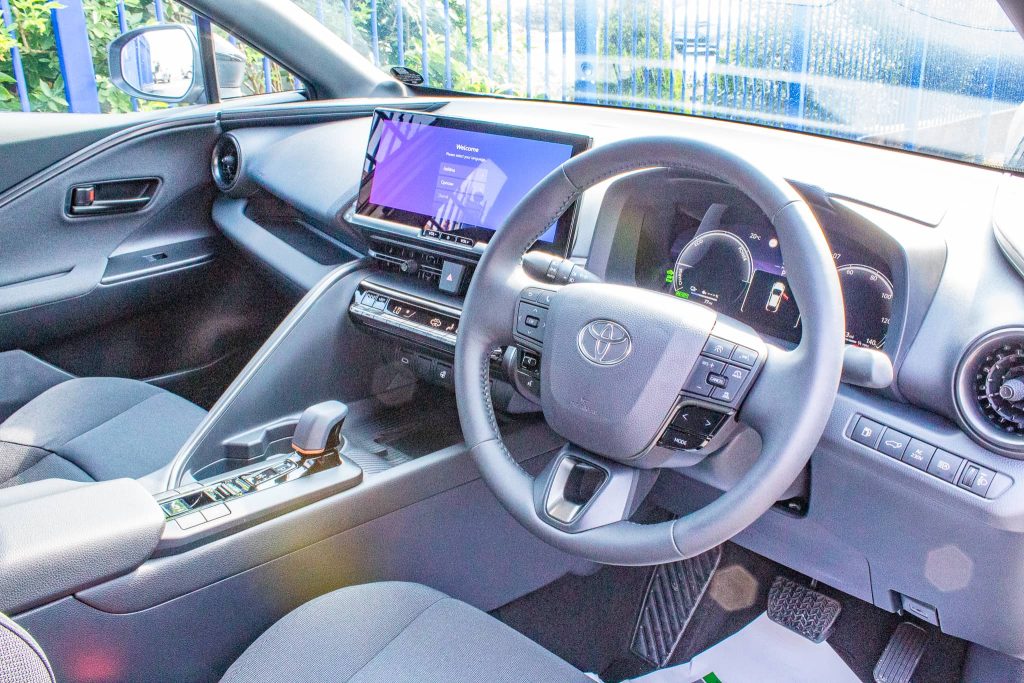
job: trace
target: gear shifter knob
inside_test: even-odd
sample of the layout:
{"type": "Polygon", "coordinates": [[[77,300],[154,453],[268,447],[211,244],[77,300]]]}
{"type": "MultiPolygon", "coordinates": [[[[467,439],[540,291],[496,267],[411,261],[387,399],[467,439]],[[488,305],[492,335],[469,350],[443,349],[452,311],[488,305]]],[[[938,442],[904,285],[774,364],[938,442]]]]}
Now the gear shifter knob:
{"type": "Polygon", "coordinates": [[[342,441],[341,430],[348,411],[347,405],[339,401],[332,400],[316,404],[306,409],[301,415],[292,439],[292,447],[300,456],[317,456],[340,448],[342,441]]]}

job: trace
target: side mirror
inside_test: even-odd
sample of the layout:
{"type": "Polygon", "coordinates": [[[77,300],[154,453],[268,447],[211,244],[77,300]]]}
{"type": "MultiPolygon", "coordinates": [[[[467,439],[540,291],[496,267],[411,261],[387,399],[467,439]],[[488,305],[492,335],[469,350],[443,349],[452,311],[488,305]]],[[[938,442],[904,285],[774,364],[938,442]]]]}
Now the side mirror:
{"type": "Polygon", "coordinates": [[[113,83],[120,89],[130,95],[140,99],[173,103],[198,101],[202,96],[204,87],[201,75],[201,63],[199,49],[194,33],[184,26],[176,24],[165,24],[145,27],[130,31],[113,40],[108,48],[109,70],[113,83]]]}

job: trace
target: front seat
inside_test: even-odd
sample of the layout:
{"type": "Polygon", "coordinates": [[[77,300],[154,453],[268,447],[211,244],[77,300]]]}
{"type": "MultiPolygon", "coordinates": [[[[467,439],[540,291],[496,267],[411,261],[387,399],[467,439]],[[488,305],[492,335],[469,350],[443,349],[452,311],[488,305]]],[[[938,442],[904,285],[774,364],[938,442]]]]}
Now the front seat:
{"type": "MultiPolygon", "coordinates": [[[[423,585],[397,582],[382,582],[344,588],[312,600],[283,617],[255,641],[228,670],[220,683],[300,683],[304,682],[421,683],[430,681],[508,683],[593,683],[592,679],[539,645],[476,608],[423,585]]],[[[0,639],[0,672],[6,668],[8,656],[22,662],[43,657],[37,645],[28,637],[11,638],[10,656],[0,639]]],[[[35,667],[36,678],[16,679],[24,683],[48,683],[49,666],[44,659],[35,667]]],[[[0,683],[8,680],[0,673],[0,683]]]]}
{"type": "Polygon", "coordinates": [[[161,388],[136,380],[117,378],[78,378],[63,382],[40,394],[0,424],[0,488],[51,478],[86,482],[110,480],[123,477],[140,478],[167,465],[207,413],[192,403],[161,388]]]}

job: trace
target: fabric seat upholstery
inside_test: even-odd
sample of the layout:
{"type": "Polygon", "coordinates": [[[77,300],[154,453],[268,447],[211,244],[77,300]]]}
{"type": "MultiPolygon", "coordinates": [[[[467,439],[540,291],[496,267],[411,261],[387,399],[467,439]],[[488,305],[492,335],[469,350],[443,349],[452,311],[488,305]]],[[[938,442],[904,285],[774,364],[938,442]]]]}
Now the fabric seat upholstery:
{"type": "Polygon", "coordinates": [[[37,643],[26,631],[5,615],[0,614],[0,683],[53,683],[54,677],[49,662],[37,643]]]}
{"type": "Polygon", "coordinates": [[[315,599],[287,614],[255,641],[229,669],[221,683],[270,683],[298,681],[421,683],[429,681],[511,683],[593,683],[592,679],[531,640],[478,609],[425,586],[408,583],[386,582],[344,588],[315,599]]]}
{"type": "Polygon", "coordinates": [[[79,481],[103,481],[122,477],[139,478],[167,465],[204,417],[205,411],[192,403],[161,388],[135,380],[116,378],[80,378],[66,381],[44,392],[17,411],[0,425],[0,488],[51,478],[79,481]]]}

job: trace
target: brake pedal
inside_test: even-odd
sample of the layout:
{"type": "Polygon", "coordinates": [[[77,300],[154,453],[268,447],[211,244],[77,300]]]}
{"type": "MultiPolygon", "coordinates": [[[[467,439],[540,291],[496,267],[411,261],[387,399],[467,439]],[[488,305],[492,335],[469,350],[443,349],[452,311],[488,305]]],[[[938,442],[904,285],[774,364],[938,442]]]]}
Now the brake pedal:
{"type": "Polygon", "coordinates": [[[658,668],[662,668],[668,663],[695,611],[706,591],[721,559],[722,550],[720,546],[689,559],[655,566],[645,594],[644,601],[633,635],[631,650],[636,656],[658,668]]]}
{"type": "Polygon", "coordinates": [[[909,622],[902,622],[897,627],[881,655],[873,671],[873,675],[875,683],[909,683],[921,659],[928,641],[928,633],[921,627],[909,622]]]}
{"type": "Polygon", "coordinates": [[[841,606],[838,601],[819,592],[782,576],[777,576],[769,591],[767,614],[771,620],[799,634],[815,643],[821,643],[829,637],[841,610],[841,606]]]}

